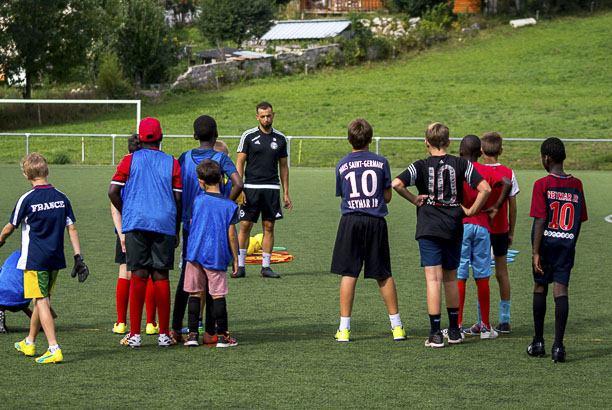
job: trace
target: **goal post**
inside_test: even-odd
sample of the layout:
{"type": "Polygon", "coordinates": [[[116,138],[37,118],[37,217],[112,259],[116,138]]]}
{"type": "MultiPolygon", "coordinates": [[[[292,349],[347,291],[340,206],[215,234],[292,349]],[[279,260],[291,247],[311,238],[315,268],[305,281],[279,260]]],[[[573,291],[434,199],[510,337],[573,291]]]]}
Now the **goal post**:
{"type": "Polygon", "coordinates": [[[114,100],[72,99],[0,99],[0,104],[8,103],[25,104],[132,104],[136,105],[136,134],[138,131],[138,126],[140,122],[141,114],[141,100],[114,100]]]}

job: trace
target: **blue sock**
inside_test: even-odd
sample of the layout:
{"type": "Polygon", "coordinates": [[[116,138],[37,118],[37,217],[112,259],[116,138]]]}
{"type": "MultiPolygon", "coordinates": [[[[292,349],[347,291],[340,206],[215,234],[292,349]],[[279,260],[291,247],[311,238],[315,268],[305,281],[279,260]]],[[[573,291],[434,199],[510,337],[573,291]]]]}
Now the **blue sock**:
{"type": "Polygon", "coordinates": [[[499,303],[499,309],[500,323],[510,323],[510,312],[511,302],[510,300],[506,301],[500,300],[499,303]]]}
{"type": "Polygon", "coordinates": [[[480,305],[478,301],[477,303],[477,323],[480,327],[482,322],[481,318],[480,305]]]}

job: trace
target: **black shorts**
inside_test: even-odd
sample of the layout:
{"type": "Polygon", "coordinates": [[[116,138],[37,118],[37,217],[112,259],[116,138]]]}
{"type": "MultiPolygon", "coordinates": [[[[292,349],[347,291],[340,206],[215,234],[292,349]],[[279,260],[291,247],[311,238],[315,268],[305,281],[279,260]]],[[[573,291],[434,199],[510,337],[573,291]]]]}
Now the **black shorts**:
{"type": "Polygon", "coordinates": [[[504,233],[491,233],[490,235],[491,241],[491,245],[493,249],[493,254],[496,256],[503,256],[507,255],[508,251],[509,243],[508,232],[504,233]]]}
{"type": "Polygon", "coordinates": [[[166,270],[172,270],[174,265],[175,235],[167,235],[155,232],[143,231],[130,231],[125,234],[126,256],[127,270],[131,271],[144,268],[150,268],[161,271],[166,270]]]}
{"type": "Polygon", "coordinates": [[[262,221],[273,221],[284,218],[283,217],[282,209],[280,199],[280,189],[254,188],[244,188],[244,193],[246,200],[246,204],[240,207],[240,221],[257,222],[261,212],[262,221]]]}
{"type": "Polygon", "coordinates": [[[331,272],[345,276],[358,277],[364,264],[364,277],[379,280],[383,280],[391,276],[390,252],[389,247],[387,226],[385,218],[376,217],[363,214],[347,214],[342,216],[339,225],[332,259],[331,272]]]}
{"type": "Polygon", "coordinates": [[[532,267],[533,276],[535,282],[540,284],[547,285],[556,282],[561,284],[565,286],[569,286],[569,282],[570,276],[571,271],[563,269],[555,269],[549,265],[541,261],[543,272],[544,270],[544,275],[538,273],[532,267]]]}
{"type": "Polygon", "coordinates": [[[116,235],[117,237],[116,242],[116,246],[115,263],[122,264],[126,264],[126,254],[122,249],[119,237],[120,236],[116,235]]]}
{"type": "Polygon", "coordinates": [[[29,306],[30,302],[26,302],[26,303],[19,305],[0,305],[0,310],[7,310],[11,312],[18,312],[23,310],[29,306]]]}

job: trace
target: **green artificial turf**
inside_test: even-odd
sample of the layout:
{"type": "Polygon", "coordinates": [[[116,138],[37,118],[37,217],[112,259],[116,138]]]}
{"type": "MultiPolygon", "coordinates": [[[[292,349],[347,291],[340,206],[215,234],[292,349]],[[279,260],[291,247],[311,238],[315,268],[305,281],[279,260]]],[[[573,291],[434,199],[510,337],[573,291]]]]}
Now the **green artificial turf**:
{"type": "MultiPolygon", "coordinates": [[[[423,137],[427,125],[435,121],[445,122],[450,128],[452,138],[459,138],[470,133],[479,135],[492,130],[498,131],[506,138],[564,138],[611,139],[609,120],[612,116],[611,89],[612,44],[609,40],[609,28],[612,23],[612,12],[586,18],[570,17],[548,21],[542,20],[535,26],[518,29],[502,26],[480,32],[477,36],[461,42],[453,40],[418,54],[405,55],[395,60],[337,69],[325,69],[308,76],[270,77],[227,86],[219,90],[178,90],[155,102],[144,101],[142,115],[160,118],[165,134],[191,135],[193,120],[203,114],[212,115],[218,122],[220,135],[240,136],[244,130],[255,126],[255,105],[262,100],[270,100],[276,111],[275,127],[289,136],[345,136],[348,123],[356,117],[363,117],[370,121],[377,137],[423,137]]],[[[49,125],[21,131],[56,133],[128,134],[135,131],[135,108],[127,107],[113,113],[62,125],[49,125]]],[[[303,166],[333,166],[346,147],[342,141],[303,141],[300,153],[298,139],[292,139],[292,164],[303,166]]],[[[612,169],[612,144],[608,142],[568,143],[572,167],[576,169],[612,169]]],[[[74,164],[81,160],[81,142],[79,137],[32,137],[30,148],[51,157],[65,153],[74,164]]],[[[538,142],[507,142],[503,161],[519,170],[539,168],[538,142]]],[[[423,142],[380,141],[380,153],[388,157],[392,166],[400,167],[422,154],[423,142]]],[[[85,162],[89,164],[109,164],[111,160],[111,138],[87,137],[85,141],[85,162]]],[[[0,163],[18,162],[25,152],[25,138],[1,136],[0,163]]],[[[166,139],[165,150],[176,155],[193,145],[193,141],[166,139]]],[[[125,144],[118,143],[117,153],[123,153],[125,144]]],[[[457,152],[458,141],[451,146],[451,152],[457,152]]]]}
{"type": "MultiPolygon", "coordinates": [[[[115,241],[106,190],[115,168],[108,166],[51,166],[49,181],[69,196],[75,212],[84,256],[92,272],[83,285],[70,277],[71,264],[61,272],[51,303],[60,316],[56,320],[58,339],[66,361],[57,365],[38,365],[13,349],[13,344],[27,336],[28,319],[21,313],[7,313],[8,335],[0,335],[1,374],[0,379],[0,407],[19,408],[30,406],[65,408],[189,407],[260,408],[393,408],[403,407],[608,408],[611,399],[609,366],[612,355],[609,292],[612,280],[608,273],[612,260],[609,244],[612,225],[603,219],[612,213],[612,193],[604,188],[612,185],[612,174],[599,171],[575,172],[584,182],[589,215],[580,235],[570,287],[570,310],[566,336],[567,362],[555,364],[549,358],[531,358],[524,352],[532,337],[530,243],[529,203],[534,180],[545,175],[545,171],[519,171],[518,220],[513,248],[521,252],[509,267],[512,290],[512,333],[493,340],[467,339],[463,345],[431,350],[423,346],[429,327],[426,305],[424,277],[414,236],[415,208],[395,194],[389,208],[388,221],[393,274],[398,290],[400,312],[409,337],[404,343],[392,341],[387,313],[375,282],[359,279],[352,318],[352,341],[343,345],[332,340],[339,321],[339,278],[328,271],[340,212],[338,199],[334,197],[334,173],[332,169],[291,169],[290,193],[295,207],[276,227],[276,245],[287,247],[296,259],[273,268],[283,276],[280,280],[260,279],[257,267],[248,266],[246,279],[229,280],[228,308],[230,329],[239,342],[236,348],[184,347],[158,348],[155,336],[144,336],[140,350],[119,346],[120,336],[110,333],[115,317],[115,290],[118,266],[113,262],[115,241]]],[[[3,195],[0,200],[0,216],[7,221],[18,197],[30,188],[17,165],[0,165],[3,195]]],[[[476,287],[471,279],[468,283],[464,325],[475,322],[476,287]]],[[[552,346],[554,306],[549,294],[545,331],[547,352],[552,346]]],[[[0,261],[20,246],[17,231],[0,250],[0,261]]],[[[491,322],[497,323],[498,286],[491,279],[491,322]]],[[[48,347],[43,333],[37,341],[40,354],[48,347]]],[[[180,272],[170,272],[173,292],[180,272]]],[[[260,225],[254,226],[253,234],[261,231],[260,225]]],[[[67,254],[72,252],[66,238],[67,254]]]]}

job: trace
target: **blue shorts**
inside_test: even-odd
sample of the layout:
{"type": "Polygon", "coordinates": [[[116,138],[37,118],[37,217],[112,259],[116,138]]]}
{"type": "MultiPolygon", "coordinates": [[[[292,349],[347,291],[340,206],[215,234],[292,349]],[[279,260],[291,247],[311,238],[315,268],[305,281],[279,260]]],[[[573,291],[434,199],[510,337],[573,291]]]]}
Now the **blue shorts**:
{"type": "Polygon", "coordinates": [[[491,261],[491,243],[489,231],[486,228],[479,225],[469,223],[464,225],[464,229],[462,246],[460,263],[457,276],[461,280],[466,280],[469,276],[469,268],[471,263],[474,279],[487,278],[491,276],[492,272],[490,267],[491,261]]]}
{"type": "Polygon", "coordinates": [[[418,239],[419,247],[421,258],[421,265],[422,267],[442,265],[442,268],[446,270],[453,270],[458,268],[460,262],[461,248],[462,242],[432,237],[423,237],[418,239]]]}

